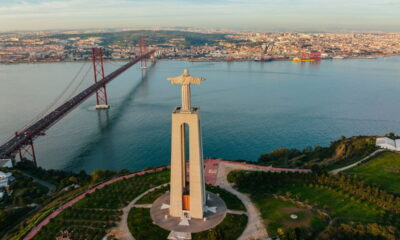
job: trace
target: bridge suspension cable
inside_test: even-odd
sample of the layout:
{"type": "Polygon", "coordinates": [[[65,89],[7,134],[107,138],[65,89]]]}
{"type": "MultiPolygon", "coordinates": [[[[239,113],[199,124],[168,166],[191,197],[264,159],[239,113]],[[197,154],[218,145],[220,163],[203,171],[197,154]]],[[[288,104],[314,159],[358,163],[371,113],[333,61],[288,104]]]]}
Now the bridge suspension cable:
{"type": "MultiPolygon", "coordinates": [[[[47,114],[37,121],[32,124],[22,131],[15,133],[15,136],[0,146],[0,158],[14,158],[16,154],[26,146],[30,144],[32,155],[34,155],[33,140],[42,135],[48,129],[70,112],[76,107],[103,87],[136,63],[140,62],[143,58],[150,57],[156,50],[151,50],[143,55],[136,57],[121,67],[106,76],[100,81],[96,82],[83,90],[76,95],[47,114]]],[[[79,87],[83,81],[82,79],[78,85],[79,87]]],[[[64,95],[66,91],[62,91],[62,96],[64,95]]],[[[79,76],[82,70],[76,75],[79,76]]],[[[72,80],[76,81],[77,77],[72,80]]],[[[87,74],[85,74],[84,79],[87,74]]]]}
{"type": "MultiPolygon", "coordinates": [[[[78,78],[85,66],[87,66],[87,62],[86,62],[81,65],[81,66],[75,75],[62,91],[61,91],[59,95],[55,97],[53,101],[52,101],[40,112],[28,122],[20,129],[20,131],[38,120],[48,113],[51,109],[55,107],[57,103],[61,102],[60,101],[68,91],[71,88],[78,78]]],[[[69,100],[67,99],[71,97],[74,95],[70,95],[65,101],[69,100]]],[[[86,76],[90,69],[90,65],[89,68],[85,76],[86,76]]],[[[77,89],[77,87],[74,91],[75,94],[77,89]]],[[[83,82],[82,79],[80,84],[83,82]]]]}
{"type": "Polygon", "coordinates": [[[65,100],[64,103],[68,101],[70,99],[77,93],[79,89],[82,85],[86,79],[86,78],[88,74],[91,70],[91,69],[90,65],[89,67],[81,79],[78,83],[77,85],[70,94],[65,100]]]}

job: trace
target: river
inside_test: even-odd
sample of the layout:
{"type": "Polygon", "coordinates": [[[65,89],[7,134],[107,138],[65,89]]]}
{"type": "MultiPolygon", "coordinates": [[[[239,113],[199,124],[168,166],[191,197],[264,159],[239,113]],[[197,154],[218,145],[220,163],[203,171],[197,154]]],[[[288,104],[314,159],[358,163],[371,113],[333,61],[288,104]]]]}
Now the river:
{"type": "MultiPolygon", "coordinates": [[[[389,132],[400,133],[400,57],[372,59],[330,60],[317,63],[270,62],[266,63],[248,62],[204,62],[160,61],[142,73],[137,64],[108,85],[108,92],[111,109],[99,111],[94,109],[95,99],[91,97],[35,141],[38,163],[43,168],[90,172],[96,169],[123,169],[135,170],[170,163],[170,135],[171,113],[174,107],[180,104],[180,87],[169,83],[165,78],[180,75],[184,68],[189,68],[192,75],[207,78],[201,85],[192,87],[192,105],[201,107],[204,156],[235,160],[239,159],[256,160],[260,154],[282,147],[297,148],[318,145],[327,145],[341,136],[366,135],[382,135],[389,132]]],[[[0,65],[0,141],[3,142],[11,136],[15,130],[20,129],[48,105],[65,87],[83,63],[42,63],[29,64],[0,65]]],[[[104,63],[107,74],[123,63],[104,63]]],[[[93,79],[90,71],[84,85],[88,86],[93,79]]]]}

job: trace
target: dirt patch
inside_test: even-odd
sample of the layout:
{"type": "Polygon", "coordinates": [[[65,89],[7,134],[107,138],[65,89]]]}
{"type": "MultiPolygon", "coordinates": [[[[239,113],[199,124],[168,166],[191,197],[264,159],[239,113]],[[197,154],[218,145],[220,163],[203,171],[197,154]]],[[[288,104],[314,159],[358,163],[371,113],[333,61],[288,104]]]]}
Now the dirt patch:
{"type": "Polygon", "coordinates": [[[391,167],[387,167],[387,170],[390,172],[392,172],[396,174],[400,174],[400,169],[396,167],[390,166],[391,167]]]}
{"type": "Polygon", "coordinates": [[[283,208],[282,211],[286,214],[288,215],[288,219],[281,222],[283,228],[294,227],[307,227],[310,225],[313,214],[310,210],[306,209],[298,208],[294,207],[291,207],[287,208],[283,208]],[[294,214],[298,215],[299,219],[290,219],[290,214],[294,214]]]}
{"type": "Polygon", "coordinates": [[[288,208],[284,208],[281,210],[285,213],[289,214],[291,213],[303,211],[305,209],[293,207],[286,207],[288,208]]]}

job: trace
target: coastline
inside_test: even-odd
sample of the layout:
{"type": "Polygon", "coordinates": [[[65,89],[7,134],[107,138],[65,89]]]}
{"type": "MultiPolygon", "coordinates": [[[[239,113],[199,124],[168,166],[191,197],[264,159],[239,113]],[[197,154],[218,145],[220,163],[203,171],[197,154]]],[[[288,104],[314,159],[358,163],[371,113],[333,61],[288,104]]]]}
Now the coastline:
{"type": "MultiPolygon", "coordinates": [[[[252,59],[238,59],[228,60],[225,58],[162,58],[156,60],[158,61],[172,60],[177,61],[200,62],[225,62],[229,63],[234,62],[262,62],[262,63],[279,61],[292,62],[294,58],[290,58],[284,59],[273,59],[265,61],[256,60],[252,59]]],[[[342,58],[328,57],[330,58],[323,58],[320,60],[314,62],[324,61],[329,60],[346,60],[361,59],[370,60],[383,58],[396,57],[400,57],[400,55],[369,55],[367,56],[345,56],[342,58]]],[[[60,60],[54,61],[27,61],[5,62],[0,62],[0,65],[6,65],[29,64],[53,63],[73,63],[75,62],[79,63],[92,62],[92,60],[79,60],[75,61],[71,60],[60,60]]],[[[129,62],[129,59],[109,59],[105,58],[103,62],[129,62]]]]}

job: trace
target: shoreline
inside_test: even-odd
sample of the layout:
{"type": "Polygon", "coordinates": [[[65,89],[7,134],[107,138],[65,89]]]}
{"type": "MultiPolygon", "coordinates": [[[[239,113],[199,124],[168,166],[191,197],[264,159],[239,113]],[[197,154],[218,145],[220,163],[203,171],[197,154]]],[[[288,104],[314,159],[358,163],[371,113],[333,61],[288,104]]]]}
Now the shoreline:
{"type": "MultiPolygon", "coordinates": [[[[247,59],[227,60],[224,58],[206,59],[208,58],[162,58],[156,60],[158,61],[173,60],[177,61],[200,62],[224,62],[228,63],[239,62],[255,62],[259,63],[276,62],[293,62],[293,58],[275,60],[271,60],[263,61],[251,59],[247,59]]],[[[79,60],[75,61],[67,60],[61,61],[28,61],[6,62],[0,62],[0,65],[7,65],[30,64],[35,64],[56,63],[81,63],[92,62],[92,60],[79,60]]],[[[400,57],[400,55],[381,55],[377,56],[356,56],[352,57],[334,58],[336,57],[325,58],[315,61],[310,62],[317,62],[331,60],[353,60],[358,59],[371,60],[385,58],[396,57],[400,57]]],[[[104,63],[111,62],[129,62],[129,59],[104,59],[104,63]]]]}

